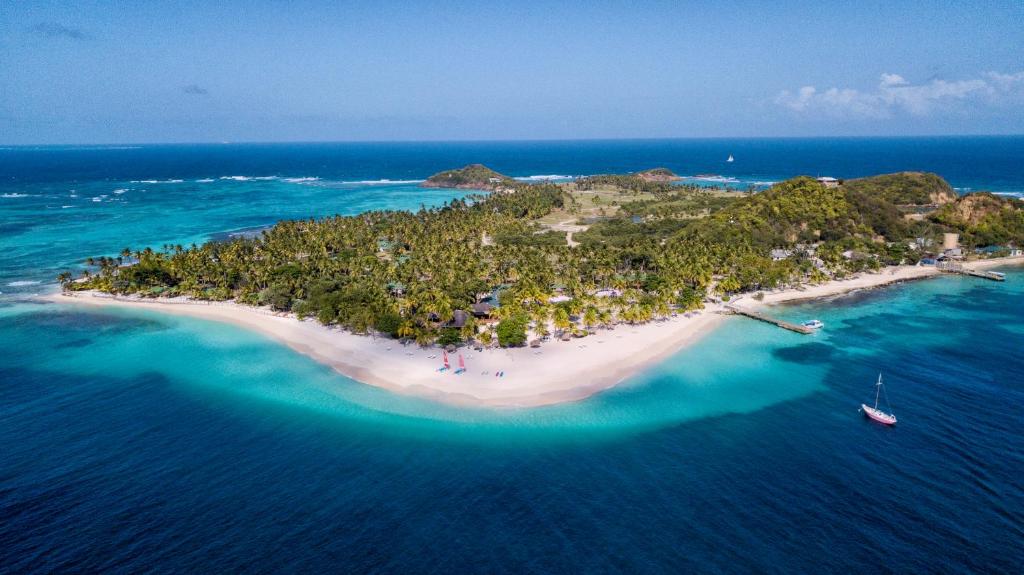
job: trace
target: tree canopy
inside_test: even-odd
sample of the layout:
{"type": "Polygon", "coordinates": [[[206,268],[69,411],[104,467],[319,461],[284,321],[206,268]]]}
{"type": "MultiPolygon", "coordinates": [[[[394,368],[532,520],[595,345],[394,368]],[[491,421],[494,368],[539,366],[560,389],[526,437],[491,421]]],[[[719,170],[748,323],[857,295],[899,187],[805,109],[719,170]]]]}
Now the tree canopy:
{"type": "Polygon", "coordinates": [[[714,196],[692,186],[645,181],[636,176],[592,176],[567,185],[514,183],[511,189],[472,196],[419,212],[373,211],[357,215],[280,222],[257,237],[133,251],[127,248],[117,257],[89,258],[93,267],[81,281],[62,273],[61,282],[68,289],[94,289],[114,293],[234,301],[297,313],[359,333],[376,332],[423,342],[497,339],[503,345],[522,345],[528,325],[541,334],[550,321],[591,326],[621,321],[641,322],[696,307],[711,292],[722,295],[821,280],[885,264],[917,261],[921,254],[906,247],[914,237],[937,237],[944,231],[960,231],[966,245],[1024,243],[1024,214],[1021,203],[982,193],[962,197],[923,218],[909,218],[899,203],[920,196],[921,174],[883,176],[885,191],[877,193],[861,184],[826,187],[807,176],[786,180],[759,194],[714,196]],[[624,202],[618,213],[577,232],[572,246],[564,231],[544,231],[536,222],[556,210],[571,210],[575,193],[597,186],[616,186],[627,197],[640,191],[645,199],[624,202]],[[489,319],[499,323],[456,322],[456,310],[468,310],[500,293],[489,319]],[[897,189],[903,180],[910,191],[897,189]]]}

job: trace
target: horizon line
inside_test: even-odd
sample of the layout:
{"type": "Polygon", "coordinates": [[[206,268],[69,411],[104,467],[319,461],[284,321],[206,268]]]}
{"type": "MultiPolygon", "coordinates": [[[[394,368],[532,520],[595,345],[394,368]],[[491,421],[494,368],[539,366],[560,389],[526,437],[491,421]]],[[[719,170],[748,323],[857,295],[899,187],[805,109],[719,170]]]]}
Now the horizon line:
{"type": "Polygon", "coordinates": [[[313,140],[230,140],[141,142],[77,142],[14,144],[0,143],[0,149],[60,147],[119,147],[168,146],[264,145],[301,144],[422,144],[515,143],[599,142],[662,141],[731,140],[845,140],[868,139],[919,139],[962,138],[1007,138],[1024,137],[1024,133],[1000,134],[973,133],[967,134],[856,135],[812,136],[682,136],[660,137],[605,137],[583,138],[461,139],[393,139],[313,140]]]}

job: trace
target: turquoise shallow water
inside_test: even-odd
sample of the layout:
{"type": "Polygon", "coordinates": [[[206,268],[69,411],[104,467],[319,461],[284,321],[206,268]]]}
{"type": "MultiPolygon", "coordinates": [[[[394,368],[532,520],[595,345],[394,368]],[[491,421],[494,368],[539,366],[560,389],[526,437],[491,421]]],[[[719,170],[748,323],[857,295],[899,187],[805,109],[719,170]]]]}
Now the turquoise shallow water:
{"type": "MultiPolygon", "coordinates": [[[[158,373],[182,386],[183,392],[235,397],[330,416],[342,424],[385,424],[380,432],[424,439],[432,437],[470,441],[533,442],[607,439],[691,420],[732,413],[745,413],[821,390],[824,371],[819,365],[793,365],[785,372],[769,370],[775,350],[798,341],[798,336],[743,321],[730,321],[699,343],[633,379],[585,401],[534,409],[467,409],[387,392],[349,379],[258,334],[226,324],[139,310],[103,309],[57,304],[40,305],[22,304],[5,309],[1,316],[28,331],[46,331],[53,344],[41,350],[28,344],[11,358],[11,366],[29,369],[41,364],[58,372],[93,377],[129,378],[143,372],[158,373]],[[743,354],[744,362],[734,362],[735,354],[743,354]]],[[[26,344],[34,338],[15,331],[20,343],[26,344]]]]}
{"type": "Polygon", "coordinates": [[[354,382],[267,339],[231,326],[144,311],[95,310],[27,302],[24,297],[43,289],[57,267],[132,237],[155,243],[184,242],[262,225],[284,216],[438,202],[456,192],[418,190],[414,184],[337,184],[381,177],[416,179],[402,170],[324,175],[311,160],[296,167],[223,166],[205,171],[146,164],[112,177],[82,174],[59,181],[5,183],[5,193],[39,194],[0,204],[0,239],[4,240],[0,321],[0,572],[141,571],[605,572],[1017,572],[1024,559],[1024,457],[1019,447],[1024,439],[1024,269],[1009,269],[1006,284],[947,277],[779,309],[792,320],[818,317],[827,328],[804,337],[738,318],[639,377],[582,402],[529,410],[459,409],[392,394],[354,382]],[[126,192],[124,203],[90,200],[133,179],[206,179],[210,173],[260,175],[274,172],[276,180],[183,182],[181,190],[126,192]],[[867,422],[856,410],[870,395],[877,371],[884,371],[899,425],[890,430],[867,422]],[[92,194],[73,209],[45,207],[73,187],[92,194]],[[284,181],[284,177],[323,176],[307,183],[284,181]]]}
{"type": "Polygon", "coordinates": [[[353,214],[373,209],[397,209],[414,210],[422,206],[436,206],[455,197],[464,196],[465,191],[420,189],[415,182],[371,184],[316,180],[307,177],[233,176],[213,179],[122,181],[53,182],[9,187],[20,191],[5,192],[12,197],[0,198],[0,236],[9,247],[0,270],[0,290],[9,296],[37,292],[39,283],[51,283],[60,270],[79,267],[86,256],[116,255],[123,248],[197,243],[257,230],[283,219],[300,219],[318,215],[353,214]]]}

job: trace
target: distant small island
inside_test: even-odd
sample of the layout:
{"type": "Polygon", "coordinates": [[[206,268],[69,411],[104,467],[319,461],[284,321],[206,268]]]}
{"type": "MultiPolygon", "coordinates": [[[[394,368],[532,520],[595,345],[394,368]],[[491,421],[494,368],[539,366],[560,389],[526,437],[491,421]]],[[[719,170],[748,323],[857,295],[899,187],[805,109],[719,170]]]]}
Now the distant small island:
{"type": "Polygon", "coordinates": [[[670,170],[662,167],[663,168],[655,168],[637,172],[634,175],[642,180],[650,182],[670,182],[682,180],[682,178],[670,170]]]}
{"type": "Polygon", "coordinates": [[[512,186],[517,183],[514,179],[499,173],[481,164],[471,164],[459,169],[443,171],[433,175],[420,184],[421,187],[432,188],[469,189],[493,191],[499,188],[512,186]]]}

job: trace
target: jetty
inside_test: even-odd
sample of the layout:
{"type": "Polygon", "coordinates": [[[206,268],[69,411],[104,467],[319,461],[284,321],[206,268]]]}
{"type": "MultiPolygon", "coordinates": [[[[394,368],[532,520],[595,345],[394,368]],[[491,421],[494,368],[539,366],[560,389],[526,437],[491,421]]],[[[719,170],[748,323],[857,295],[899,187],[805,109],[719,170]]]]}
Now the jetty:
{"type": "Polygon", "coordinates": [[[997,281],[1005,281],[1005,275],[1001,273],[981,270],[974,270],[966,268],[961,264],[957,262],[938,262],[935,267],[942,272],[964,275],[997,281]]]}
{"type": "Polygon", "coordinates": [[[788,330],[803,334],[809,334],[814,333],[812,329],[805,326],[789,322],[752,310],[743,308],[729,304],[724,308],[733,313],[775,325],[788,330]]]}

